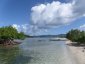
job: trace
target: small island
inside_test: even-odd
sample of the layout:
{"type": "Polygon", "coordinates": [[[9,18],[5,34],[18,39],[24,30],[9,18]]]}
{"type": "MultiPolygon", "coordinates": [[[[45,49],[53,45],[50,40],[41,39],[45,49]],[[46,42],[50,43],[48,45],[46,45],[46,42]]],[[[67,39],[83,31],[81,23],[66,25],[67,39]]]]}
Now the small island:
{"type": "Polygon", "coordinates": [[[23,32],[19,32],[16,30],[17,29],[11,26],[3,26],[5,27],[1,27],[0,30],[0,44],[3,45],[7,46],[8,45],[15,45],[20,43],[22,42],[17,42],[16,39],[20,39],[21,40],[25,39],[25,34],[23,32]]]}

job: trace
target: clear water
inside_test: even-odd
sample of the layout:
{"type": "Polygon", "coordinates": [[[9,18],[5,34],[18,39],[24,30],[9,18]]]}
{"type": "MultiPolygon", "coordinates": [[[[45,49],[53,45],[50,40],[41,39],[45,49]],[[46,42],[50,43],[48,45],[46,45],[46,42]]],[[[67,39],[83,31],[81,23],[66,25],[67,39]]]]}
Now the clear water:
{"type": "Polygon", "coordinates": [[[23,43],[13,48],[10,48],[0,47],[0,64],[75,64],[75,60],[71,57],[71,53],[69,52],[68,48],[65,44],[65,41],[52,41],[48,40],[51,38],[28,38],[24,40],[23,43]]]}

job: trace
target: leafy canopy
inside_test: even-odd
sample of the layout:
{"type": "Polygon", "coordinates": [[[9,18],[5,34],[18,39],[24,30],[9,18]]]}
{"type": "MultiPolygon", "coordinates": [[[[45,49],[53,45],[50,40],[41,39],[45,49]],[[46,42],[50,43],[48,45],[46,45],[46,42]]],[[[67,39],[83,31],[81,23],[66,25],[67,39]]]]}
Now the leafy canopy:
{"type": "Polygon", "coordinates": [[[73,29],[67,33],[66,36],[68,39],[74,42],[78,42],[79,44],[83,44],[81,43],[85,44],[85,31],[81,31],[77,29],[73,30],[73,29]]]}
{"type": "Polygon", "coordinates": [[[24,39],[25,37],[24,33],[22,32],[19,33],[16,29],[11,26],[4,26],[6,27],[1,27],[0,30],[0,39],[24,39]]]}

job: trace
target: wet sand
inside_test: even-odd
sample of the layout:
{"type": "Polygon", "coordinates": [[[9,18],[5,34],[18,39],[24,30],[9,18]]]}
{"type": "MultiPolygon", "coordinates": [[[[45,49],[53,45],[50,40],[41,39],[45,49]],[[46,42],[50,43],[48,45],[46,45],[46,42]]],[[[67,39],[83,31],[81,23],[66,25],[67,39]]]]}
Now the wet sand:
{"type": "Polygon", "coordinates": [[[85,64],[85,49],[84,48],[85,46],[80,46],[70,45],[73,43],[70,41],[66,41],[66,43],[68,47],[72,54],[72,55],[77,62],[79,64],[85,64]]]}

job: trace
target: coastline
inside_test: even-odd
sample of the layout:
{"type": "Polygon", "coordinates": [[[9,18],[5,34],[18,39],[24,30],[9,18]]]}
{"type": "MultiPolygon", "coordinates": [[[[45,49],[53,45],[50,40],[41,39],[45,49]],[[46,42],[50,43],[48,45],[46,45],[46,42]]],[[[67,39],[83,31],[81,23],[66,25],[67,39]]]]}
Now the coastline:
{"type": "Polygon", "coordinates": [[[66,45],[67,45],[72,54],[72,55],[78,64],[85,64],[85,51],[84,46],[76,46],[72,45],[71,46],[72,42],[68,40],[67,42],[66,40],[66,45]]]}
{"type": "Polygon", "coordinates": [[[19,39],[15,39],[13,40],[3,41],[5,40],[0,41],[0,46],[6,46],[7,47],[11,46],[14,47],[12,46],[20,44],[24,41],[19,39]]]}

